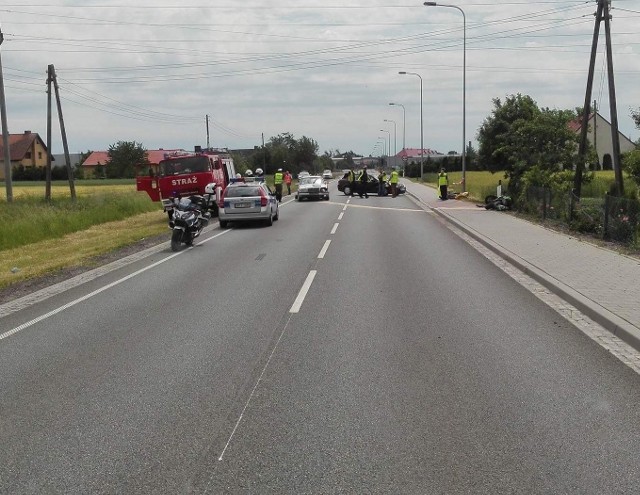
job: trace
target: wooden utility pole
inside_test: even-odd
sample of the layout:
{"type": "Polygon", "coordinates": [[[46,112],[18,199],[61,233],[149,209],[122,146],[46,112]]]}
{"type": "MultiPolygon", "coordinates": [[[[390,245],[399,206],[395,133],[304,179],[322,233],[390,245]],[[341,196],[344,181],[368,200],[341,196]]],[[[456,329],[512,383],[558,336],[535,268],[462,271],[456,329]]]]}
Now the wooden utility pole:
{"type": "Polygon", "coordinates": [[[52,182],[51,171],[52,166],[51,163],[52,135],[52,94],[51,89],[53,77],[52,73],[53,71],[53,65],[49,65],[47,72],[47,147],[47,157],[45,173],[46,178],[45,193],[45,200],[49,202],[51,199],[51,180],[52,182]]]}
{"type": "Polygon", "coordinates": [[[211,149],[210,148],[210,141],[209,122],[209,116],[207,113],[206,118],[206,125],[207,143],[207,150],[211,149]]]}
{"type": "MultiPolygon", "coordinates": [[[[5,181],[7,201],[9,203],[13,202],[12,183],[12,177],[10,148],[5,96],[1,58],[0,59],[0,109],[3,140],[4,167],[5,175],[5,181]]],[[[4,40],[4,36],[0,28],[0,46],[4,40]]]]}
{"type": "Polygon", "coordinates": [[[68,178],[71,196],[72,201],[76,201],[76,196],[73,172],[71,165],[67,139],[63,117],[58,85],[55,70],[53,65],[49,65],[50,69],[56,96],[57,107],[60,126],[65,157],[68,178]]]}
{"type": "Polygon", "coordinates": [[[617,196],[621,198],[624,194],[624,184],[621,165],[621,159],[619,131],[617,112],[617,105],[614,76],[610,22],[611,18],[610,11],[610,0],[601,0],[604,5],[604,16],[608,73],[608,80],[611,124],[612,134],[613,156],[613,164],[615,175],[617,190],[617,196]]]}
{"type": "Polygon", "coordinates": [[[597,138],[598,128],[597,121],[598,111],[597,102],[595,99],[593,102],[593,108],[594,118],[593,125],[594,127],[593,132],[594,130],[593,137],[593,145],[596,153],[597,165],[599,168],[600,166],[600,159],[597,148],[597,138]]]}
{"type": "Polygon", "coordinates": [[[587,145],[588,122],[591,111],[590,104],[592,93],[597,48],[599,35],[600,23],[605,20],[605,26],[607,49],[608,80],[611,118],[611,126],[613,149],[613,164],[615,172],[617,195],[621,197],[624,193],[623,181],[620,163],[620,147],[614,77],[611,44],[609,0],[598,0],[598,5],[595,17],[595,23],[585,99],[583,110],[581,133],[579,146],[578,157],[574,179],[574,192],[579,198],[581,194],[581,188],[587,145]]]}

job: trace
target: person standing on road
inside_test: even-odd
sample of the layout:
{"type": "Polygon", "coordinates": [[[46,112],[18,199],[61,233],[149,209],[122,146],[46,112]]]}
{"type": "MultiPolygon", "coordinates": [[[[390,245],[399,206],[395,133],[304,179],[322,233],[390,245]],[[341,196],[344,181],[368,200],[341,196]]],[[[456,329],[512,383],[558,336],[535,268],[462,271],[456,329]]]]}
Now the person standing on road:
{"type": "Polygon", "coordinates": [[[347,172],[347,177],[350,189],[350,196],[353,197],[356,190],[356,177],[353,168],[350,168],[348,174],[347,172]]]}
{"type": "Polygon", "coordinates": [[[442,168],[438,176],[438,184],[440,192],[440,199],[444,200],[448,199],[447,193],[448,183],[448,177],[445,168],[442,168]]]}
{"type": "Polygon", "coordinates": [[[367,187],[368,183],[368,177],[367,168],[364,164],[358,178],[359,186],[358,193],[360,198],[364,197],[368,199],[367,187]]]}
{"type": "Polygon", "coordinates": [[[390,181],[392,197],[393,198],[397,197],[397,185],[399,180],[399,176],[398,171],[394,168],[391,173],[390,177],[390,181]]]}
{"type": "Polygon", "coordinates": [[[286,194],[291,195],[291,190],[292,176],[288,170],[287,170],[284,175],[284,181],[286,185],[288,193],[286,194]]]}
{"type": "Polygon", "coordinates": [[[386,184],[387,178],[386,174],[382,168],[378,176],[379,186],[378,195],[381,196],[385,196],[387,195],[386,184]]]}
{"type": "Polygon", "coordinates": [[[278,202],[281,202],[282,198],[282,191],[284,176],[282,172],[282,168],[278,168],[274,176],[274,183],[276,194],[276,198],[278,202]]]}

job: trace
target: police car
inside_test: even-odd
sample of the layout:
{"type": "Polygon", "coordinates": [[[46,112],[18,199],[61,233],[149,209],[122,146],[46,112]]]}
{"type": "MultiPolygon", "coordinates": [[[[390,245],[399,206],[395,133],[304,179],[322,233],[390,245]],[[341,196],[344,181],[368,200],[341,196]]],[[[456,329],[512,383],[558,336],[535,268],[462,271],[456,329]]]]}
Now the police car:
{"type": "Polygon", "coordinates": [[[258,180],[234,179],[224,190],[219,201],[219,226],[227,229],[229,222],[250,222],[259,221],[271,226],[279,217],[279,205],[275,195],[263,181],[258,180]]]}

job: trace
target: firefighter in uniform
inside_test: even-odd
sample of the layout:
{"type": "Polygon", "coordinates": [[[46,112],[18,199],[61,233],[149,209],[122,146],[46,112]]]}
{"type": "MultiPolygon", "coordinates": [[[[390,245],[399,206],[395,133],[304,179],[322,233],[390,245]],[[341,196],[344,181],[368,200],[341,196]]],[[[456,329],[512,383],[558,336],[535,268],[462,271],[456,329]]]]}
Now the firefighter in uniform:
{"type": "Polygon", "coordinates": [[[275,174],[274,177],[274,182],[276,194],[276,198],[278,202],[281,202],[282,198],[282,192],[283,182],[284,176],[280,167],[275,174]]]}
{"type": "Polygon", "coordinates": [[[397,197],[397,186],[399,178],[399,175],[396,169],[394,168],[391,173],[390,178],[391,191],[392,195],[393,198],[397,197]]]}
{"type": "Polygon", "coordinates": [[[445,169],[443,167],[438,176],[438,184],[440,192],[440,199],[444,200],[448,199],[447,193],[448,183],[448,177],[445,169]]]}

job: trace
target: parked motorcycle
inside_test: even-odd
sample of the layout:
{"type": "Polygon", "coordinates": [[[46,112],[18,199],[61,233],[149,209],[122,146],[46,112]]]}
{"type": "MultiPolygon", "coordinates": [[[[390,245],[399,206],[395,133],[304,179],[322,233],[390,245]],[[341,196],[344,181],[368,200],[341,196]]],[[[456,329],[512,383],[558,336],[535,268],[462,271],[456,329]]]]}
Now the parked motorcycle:
{"type": "Polygon", "coordinates": [[[171,249],[175,252],[180,250],[183,243],[189,246],[193,245],[194,239],[198,237],[207,225],[211,217],[211,213],[207,209],[207,201],[204,196],[194,195],[189,197],[176,200],[169,222],[169,226],[172,230],[171,245],[171,249]]]}

